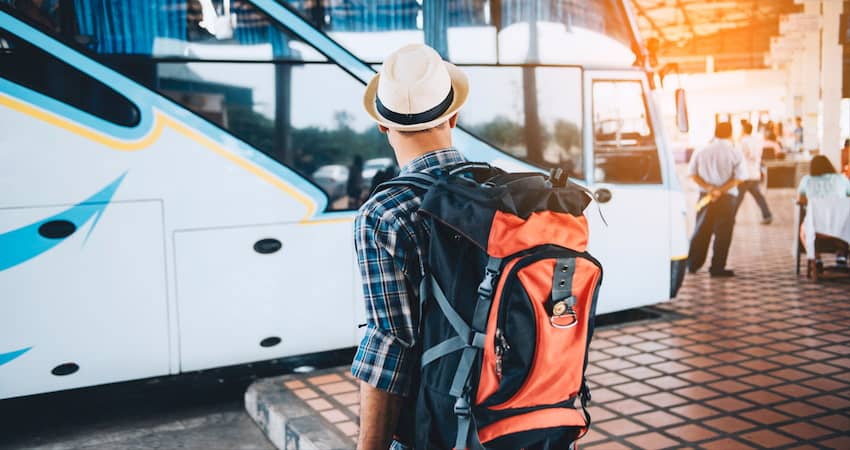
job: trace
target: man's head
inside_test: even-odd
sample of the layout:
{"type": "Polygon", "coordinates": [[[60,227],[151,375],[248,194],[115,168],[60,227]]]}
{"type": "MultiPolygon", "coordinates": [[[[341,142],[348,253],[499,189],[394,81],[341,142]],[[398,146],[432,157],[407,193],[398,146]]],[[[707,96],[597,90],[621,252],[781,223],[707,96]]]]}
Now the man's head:
{"type": "Polygon", "coordinates": [[[364,94],[364,108],[377,124],[382,132],[388,133],[391,145],[398,150],[397,144],[412,139],[439,140],[450,139],[451,128],[455,126],[458,112],[468,98],[469,84],[466,75],[455,66],[443,60],[435,50],[422,44],[412,44],[400,48],[386,58],[379,73],[368,84],[364,94]]]}
{"type": "Polygon", "coordinates": [[[730,122],[725,121],[723,122],[717,122],[715,130],[715,137],[721,139],[730,139],[732,136],[732,127],[730,122]]]}
{"type": "Polygon", "coordinates": [[[748,135],[752,134],[753,128],[752,124],[751,123],[747,121],[742,123],[743,135],[748,135]]]}
{"type": "Polygon", "coordinates": [[[795,119],[796,125],[800,127],[802,126],[802,122],[803,122],[801,117],[799,116],[798,115],[795,119]]]}

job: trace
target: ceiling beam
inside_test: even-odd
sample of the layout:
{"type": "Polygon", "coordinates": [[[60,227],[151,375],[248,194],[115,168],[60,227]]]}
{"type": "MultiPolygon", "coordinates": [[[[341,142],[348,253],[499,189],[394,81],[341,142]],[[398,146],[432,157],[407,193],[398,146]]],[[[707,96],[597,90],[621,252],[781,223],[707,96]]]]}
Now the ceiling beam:
{"type": "Polygon", "coordinates": [[[677,6],[681,12],[686,23],[691,33],[691,39],[697,38],[697,34],[693,24],[690,19],[685,6],[681,0],[676,1],[677,6]]]}
{"type": "Polygon", "coordinates": [[[643,17],[658,34],[662,41],[666,42],[670,42],[662,28],[657,25],[654,21],[648,14],[641,4],[636,0],[632,0],[632,3],[639,15],[643,17]]]}

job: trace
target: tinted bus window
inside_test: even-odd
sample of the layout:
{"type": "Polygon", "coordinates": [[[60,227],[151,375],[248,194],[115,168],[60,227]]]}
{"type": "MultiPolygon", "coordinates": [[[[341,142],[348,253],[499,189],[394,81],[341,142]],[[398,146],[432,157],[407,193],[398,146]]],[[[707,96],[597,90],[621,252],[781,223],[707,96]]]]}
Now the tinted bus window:
{"type": "Polygon", "coordinates": [[[328,210],[357,209],[374,183],[399,171],[387,141],[363,110],[361,97],[363,85],[306,43],[298,39],[246,1],[154,0],[147,2],[122,2],[122,8],[109,8],[99,0],[78,0],[59,3],[59,9],[30,8],[18,10],[42,28],[81,43],[95,52],[100,60],[226,130],[310,180],[328,195],[328,210]]]}
{"type": "Polygon", "coordinates": [[[553,64],[631,64],[635,58],[629,24],[619,0],[534,0],[430,0],[426,1],[408,0],[286,0],[300,13],[364,61],[380,62],[391,52],[404,44],[425,43],[435,48],[445,58],[457,63],[502,63],[509,64],[530,63],[553,64]]]}
{"type": "Polygon", "coordinates": [[[557,67],[477,66],[464,66],[463,70],[468,74],[472,88],[468,103],[460,113],[459,120],[462,127],[491,144],[512,155],[541,168],[561,168],[574,178],[583,179],[582,108],[581,70],[576,68],[557,67]]]}
{"type": "Polygon", "coordinates": [[[139,110],[127,99],[107,86],[34,46],[13,36],[0,28],[0,77],[21,85],[105,120],[123,126],[132,126],[139,122],[139,110]]]}
{"type": "Polygon", "coordinates": [[[638,80],[616,81],[593,81],[593,120],[595,181],[624,184],[662,184],[660,162],[654,136],[650,125],[642,85],[638,80]]]}

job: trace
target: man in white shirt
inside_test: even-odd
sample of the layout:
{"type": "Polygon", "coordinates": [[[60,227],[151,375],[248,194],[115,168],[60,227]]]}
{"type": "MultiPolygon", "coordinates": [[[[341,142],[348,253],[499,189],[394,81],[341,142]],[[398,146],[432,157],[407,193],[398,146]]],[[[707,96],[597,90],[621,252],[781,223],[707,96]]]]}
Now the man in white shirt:
{"type": "Polygon", "coordinates": [[[760,190],[761,170],[761,161],[764,144],[763,140],[760,136],[752,134],[753,128],[752,124],[747,121],[742,123],[743,133],[740,143],[740,148],[743,156],[746,169],[747,178],[738,186],[739,194],[735,209],[736,215],[738,209],[743,201],[745,195],[748,191],[757,203],[762,213],[762,219],[761,223],[766,225],[772,223],[772,215],[765,198],[760,190]]]}
{"type": "Polygon", "coordinates": [[[704,207],[698,210],[695,231],[691,241],[688,259],[689,272],[694,273],[705,263],[709,244],[714,235],[712,258],[709,274],[713,277],[734,277],[734,272],[726,268],[729,247],[731,243],[738,192],[737,185],[747,177],[746,170],[742,154],[735,149],[731,140],[732,128],[730,122],[721,122],[716,125],[714,140],[705,147],[694,154],[691,159],[688,172],[691,177],[700,187],[700,197],[710,196],[711,201],[704,207]]]}

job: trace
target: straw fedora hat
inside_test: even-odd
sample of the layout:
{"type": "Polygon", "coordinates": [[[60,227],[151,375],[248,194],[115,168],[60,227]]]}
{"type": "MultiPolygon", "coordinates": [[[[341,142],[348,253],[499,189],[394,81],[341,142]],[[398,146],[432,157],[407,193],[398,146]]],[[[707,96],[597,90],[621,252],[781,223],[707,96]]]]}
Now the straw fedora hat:
{"type": "Polygon", "coordinates": [[[402,131],[418,131],[432,128],[446,121],[461,108],[468,99],[469,91],[469,83],[466,75],[454,65],[444,61],[434,49],[422,44],[410,44],[399,49],[386,58],[379,73],[374,76],[367,85],[363,98],[365,111],[378,123],[390,129],[402,131]]]}

